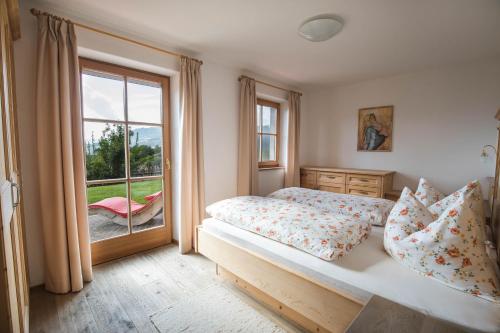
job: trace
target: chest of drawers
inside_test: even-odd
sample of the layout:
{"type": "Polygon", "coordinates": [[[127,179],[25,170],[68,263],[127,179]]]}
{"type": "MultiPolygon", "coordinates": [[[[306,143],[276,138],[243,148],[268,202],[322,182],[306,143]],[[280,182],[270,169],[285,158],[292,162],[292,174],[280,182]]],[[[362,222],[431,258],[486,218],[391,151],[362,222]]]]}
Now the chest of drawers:
{"type": "Polygon", "coordinates": [[[392,191],[394,171],[378,170],[353,169],[341,168],[319,167],[302,167],[300,171],[300,176],[301,187],[333,192],[374,197],[384,198],[386,194],[392,191]]]}

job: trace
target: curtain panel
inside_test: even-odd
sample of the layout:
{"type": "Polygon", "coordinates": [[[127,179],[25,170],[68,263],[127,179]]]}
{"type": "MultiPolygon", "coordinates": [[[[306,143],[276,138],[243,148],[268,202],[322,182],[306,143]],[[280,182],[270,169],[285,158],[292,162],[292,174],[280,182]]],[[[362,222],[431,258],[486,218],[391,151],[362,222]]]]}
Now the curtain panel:
{"type": "Polygon", "coordinates": [[[87,217],[85,171],[84,164],[79,72],[76,35],[72,23],[44,14],[37,16],[38,24],[38,39],[35,104],[39,177],[42,227],[45,256],[45,289],[55,293],[63,293],[79,291],[83,288],[83,283],[92,280],[91,252],[87,217]]]}
{"type": "Polygon", "coordinates": [[[181,186],[180,193],[181,209],[180,216],[181,218],[179,244],[181,253],[186,253],[196,247],[196,227],[203,221],[205,214],[205,209],[203,143],[202,116],[201,93],[201,73],[200,69],[201,65],[199,61],[182,56],[181,59],[180,87],[181,137],[181,186]]]}
{"type": "Polygon", "coordinates": [[[239,119],[238,163],[237,190],[237,196],[248,195],[256,195],[258,191],[258,177],[257,140],[256,113],[256,108],[257,102],[256,93],[255,80],[243,76],[240,80],[240,94],[239,119]]]}
{"type": "Polygon", "coordinates": [[[291,91],[288,98],[289,110],[288,135],[287,152],[287,163],[285,177],[285,187],[300,186],[300,178],[299,155],[299,146],[300,124],[300,112],[301,98],[299,93],[291,91]]]}

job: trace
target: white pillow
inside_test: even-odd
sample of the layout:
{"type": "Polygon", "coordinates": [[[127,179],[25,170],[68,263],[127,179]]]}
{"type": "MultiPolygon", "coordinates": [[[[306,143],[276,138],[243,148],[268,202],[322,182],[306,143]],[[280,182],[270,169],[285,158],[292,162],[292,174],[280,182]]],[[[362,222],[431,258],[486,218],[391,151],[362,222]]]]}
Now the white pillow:
{"type": "Polygon", "coordinates": [[[436,189],[425,179],[421,177],[416,193],[415,191],[415,196],[423,205],[427,207],[443,199],[445,195],[436,189]]]}
{"type": "Polygon", "coordinates": [[[424,275],[435,279],[451,287],[494,302],[500,302],[500,292],[498,288],[498,279],[484,247],[484,240],[482,230],[482,223],[472,208],[475,196],[480,189],[477,182],[473,182],[460,191],[456,200],[447,207],[438,218],[423,205],[410,190],[405,189],[390,214],[384,231],[384,246],[386,250],[395,260],[424,275]]]}

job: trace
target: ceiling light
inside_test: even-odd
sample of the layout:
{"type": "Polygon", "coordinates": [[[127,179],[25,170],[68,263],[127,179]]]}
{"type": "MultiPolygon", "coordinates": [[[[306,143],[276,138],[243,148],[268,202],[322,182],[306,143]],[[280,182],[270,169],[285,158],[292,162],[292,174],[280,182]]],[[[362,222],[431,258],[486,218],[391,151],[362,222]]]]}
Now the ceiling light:
{"type": "Polygon", "coordinates": [[[299,34],[304,38],[310,41],[318,42],[325,41],[329,39],[339,32],[340,32],[343,26],[343,22],[341,18],[337,16],[329,14],[324,14],[309,18],[301,24],[298,30],[299,34]]]}

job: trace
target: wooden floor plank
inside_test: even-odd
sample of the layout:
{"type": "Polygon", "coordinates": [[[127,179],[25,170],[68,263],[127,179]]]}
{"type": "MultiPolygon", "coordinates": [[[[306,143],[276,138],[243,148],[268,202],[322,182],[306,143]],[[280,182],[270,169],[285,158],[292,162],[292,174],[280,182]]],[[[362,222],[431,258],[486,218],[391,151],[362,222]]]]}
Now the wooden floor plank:
{"type": "Polygon", "coordinates": [[[168,275],[175,281],[178,286],[188,293],[195,293],[205,289],[212,285],[216,281],[215,274],[210,276],[208,275],[202,275],[199,271],[197,272],[184,260],[184,256],[168,251],[159,251],[161,252],[147,253],[146,257],[160,270],[166,275],[168,275]]]}
{"type": "MultiPolygon", "coordinates": [[[[183,298],[197,293],[213,285],[224,283],[215,275],[215,264],[201,255],[196,254],[180,255],[177,246],[170,245],[99,265],[94,266],[94,281],[87,284],[81,292],[64,295],[53,295],[40,288],[31,289],[30,332],[40,333],[103,332],[137,332],[154,333],[158,332],[151,320],[151,316],[169,307],[183,298]]],[[[293,332],[286,323],[281,326],[293,332]]]]}
{"type": "Polygon", "coordinates": [[[76,293],[71,293],[63,295],[54,295],[55,300],[60,323],[65,332],[99,332],[91,310],[88,304],[84,292],[80,292],[76,293]]]}
{"type": "Polygon", "coordinates": [[[94,281],[88,284],[87,288],[83,291],[90,307],[100,332],[138,332],[138,331],[133,321],[132,321],[116,298],[112,290],[106,288],[105,278],[105,274],[109,273],[109,269],[103,264],[102,267],[98,266],[94,267],[94,281]]]}
{"type": "Polygon", "coordinates": [[[31,290],[30,297],[30,332],[39,333],[64,332],[60,324],[54,295],[45,291],[42,287],[36,287],[31,290]]]}
{"type": "Polygon", "coordinates": [[[112,291],[129,317],[134,323],[138,331],[147,333],[152,332],[156,333],[157,331],[150,319],[150,311],[144,303],[145,296],[142,292],[142,288],[136,284],[132,280],[127,274],[120,261],[109,265],[109,273],[106,277],[105,282],[106,287],[112,291]]]}

